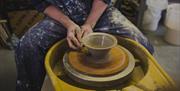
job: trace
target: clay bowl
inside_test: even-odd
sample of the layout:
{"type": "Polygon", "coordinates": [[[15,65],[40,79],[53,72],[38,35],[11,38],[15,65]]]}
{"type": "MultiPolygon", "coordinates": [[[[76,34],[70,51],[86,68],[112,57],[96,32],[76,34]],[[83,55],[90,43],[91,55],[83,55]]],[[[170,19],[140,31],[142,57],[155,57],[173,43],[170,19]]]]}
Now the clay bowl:
{"type": "Polygon", "coordinates": [[[96,59],[100,59],[105,58],[108,54],[109,50],[117,45],[117,39],[113,36],[109,34],[105,33],[92,33],[82,38],[82,43],[88,51],[92,57],[96,59]]]}

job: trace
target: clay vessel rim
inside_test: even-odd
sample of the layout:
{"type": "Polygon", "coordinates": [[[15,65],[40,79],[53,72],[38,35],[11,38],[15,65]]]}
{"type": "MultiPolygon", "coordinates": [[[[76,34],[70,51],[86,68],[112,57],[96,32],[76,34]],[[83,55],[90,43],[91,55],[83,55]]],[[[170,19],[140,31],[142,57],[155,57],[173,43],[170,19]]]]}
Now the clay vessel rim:
{"type": "Polygon", "coordinates": [[[90,33],[90,34],[82,38],[82,44],[86,47],[90,49],[99,50],[104,50],[112,48],[116,46],[117,46],[117,41],[116,37],[113,36],[113,35],[105,33],[90,33]],[[111,46],[105,47],[93,47],[91,46],[86,43],[87,38],[92,37],[90,36],[95,36],[96,35],[104,35],[110,37],[114,42],[111,46]]]}

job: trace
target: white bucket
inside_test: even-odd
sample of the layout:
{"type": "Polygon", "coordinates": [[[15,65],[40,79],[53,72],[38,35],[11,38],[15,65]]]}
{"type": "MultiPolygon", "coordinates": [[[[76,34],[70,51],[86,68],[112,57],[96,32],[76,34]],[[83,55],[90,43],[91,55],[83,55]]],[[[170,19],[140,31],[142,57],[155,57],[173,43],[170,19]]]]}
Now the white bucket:
{"type": "Polygon", "coordinates": [[[160,18],[161,18],[161,14],[162,10],[166,9],[168,5],[168,0],[146,0],[146,4],[148,7],[146,11],[144,13],[142,25],[142,27],[144,30],[155,31],[157,30],[160,18]]]}
{"type": "Polygon", "coordinates": [[[143,29],[145,30],[152,31],[156,31],[158,27],[159,21],[161,17],[161,10],[151,9],[148,8],[145,12],[144,14],[143,21],[143,29]]]}
{"type": "Polygon", "coordinates": [[[176,45],[180,45],[180,4],[172,4],[168,5],[166,17],[165,22],[165,26],[166,26],[168,30],[166,32],[165,36],[165,40],[170,43],[176,45]]]}

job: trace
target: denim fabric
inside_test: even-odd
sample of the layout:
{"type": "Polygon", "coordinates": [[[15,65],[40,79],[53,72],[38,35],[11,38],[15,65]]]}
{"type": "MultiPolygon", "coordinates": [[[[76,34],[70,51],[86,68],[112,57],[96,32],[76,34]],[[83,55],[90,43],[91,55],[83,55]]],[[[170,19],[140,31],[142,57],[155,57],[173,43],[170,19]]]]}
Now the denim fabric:
{"type": "MultiPolygon", "coordinates": [[[[39,22],[31,28],[25,34],[20,40],[15,52],[16,54],[17,76],[17,80],[16,91],[40,91],[41,87],[43,83],[46,72],[45,73],[44,62],[45,55],[49,48],[56,42],[66,37],[66,28],[65,28],[58,22],[48,17],[46,17],[46,18],[39,22]]],[[[140,43],[152,53],[153,53],[154,50],[152,46],[144,35],[128,20],[115,8],[111,6],[108,6],[108,7],[103,14],[97,23],[94,29],[93,28],[94,32],[104,32],[117,35],[120,36],[130,38],[140,43]]],[[[55,5],[68,14],[69,17],[78,24],[81,25],[86,19],[89,13],[91,5],[85,5],[88,3],[82,3],[83,0],[62,0],[58,1],[55,5]],[[65,5],[58,5],[60,1],[66,2],[65,5]]],[[[54,1],[56,0],[51,0],[54,1]]]]}

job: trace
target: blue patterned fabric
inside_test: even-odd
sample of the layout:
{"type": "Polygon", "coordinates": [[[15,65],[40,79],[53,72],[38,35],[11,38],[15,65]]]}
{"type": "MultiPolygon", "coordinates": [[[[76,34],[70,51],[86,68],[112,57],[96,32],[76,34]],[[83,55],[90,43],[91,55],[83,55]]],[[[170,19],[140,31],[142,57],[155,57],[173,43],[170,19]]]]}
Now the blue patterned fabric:
{"type": "MultiPolygon", "coordinates": [[[[40,12],[44,11],[45,8],[51,4],[56,5],[54,4],[58,3],[57,6],[60,6],[64,4],[62,3],[68,3],[65,1],[72,2],[74,2],[74,0],[62,0],[66,2],[62,2],[61,4],[61,0],[31,0],[37,10],[42,11],[40,12]]],[[[103,0],[106,4],[110,5],[111,4],[111,0],[103,0]]],[[[85,4],[86,2],[88,5],[92,5],[91,4],[93,0],[86,0],[85,4]]],[[[82,2],[84,0],[80,0],[77,2],[76,0],[76,4],[77,3],[80,1],[82,2]]],[[[70,4],[69,2],[68,5],[70,4]]]]}
{"type": "MultiPolygon", "coordinates": [[[[17,47],[15,52],[16,54],[16,59],[15,57],[17,68],[17,80],[16,91],[40,91],[42,85],[44,80],[45,75],[44,62],[45,55],[49,48],[56,42],[66,37],[66,28],[65,28],[58,22],[48,17],[46,17],[46,18],[39,22],[31,28],[25,34],[21,39],[17,47]]],[[[104,1],[110,5],[108,7],[100,18],[96,25],[94,29],[93,28],[94,32],[104,32],[117,35],[123,37],[131,38],[132,39],[138,42],[148,49],[152,54],[154,50],[152,46],[144,35],[128,20],[115,8],[111,6],[110,1],[111,0],[108,0],[104,1]]],[[[75,22],[80,25],[85,21],[91,9],[92,4],[92,0],[49,0],[45,2],[48,4],[46,5],[52,4],[59,8],[61,10],[67,15],[75,22]]],[[[44,8],[48,6],[45,5],[38,10],[41,10],[42,12],[44,8]]],[[[38,5],[39,7],[42,5],[35,4],[38,5]]],[[[39,3],[42,4],[43,2],[39,3]]]]}

